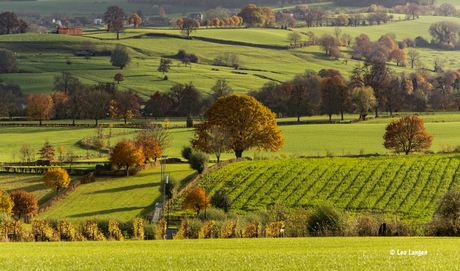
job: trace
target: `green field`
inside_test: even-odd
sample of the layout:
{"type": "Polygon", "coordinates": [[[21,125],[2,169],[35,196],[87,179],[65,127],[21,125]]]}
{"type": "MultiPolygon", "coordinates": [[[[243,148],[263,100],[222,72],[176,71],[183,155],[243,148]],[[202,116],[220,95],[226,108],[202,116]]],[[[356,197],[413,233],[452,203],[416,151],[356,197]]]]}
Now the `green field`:
{"type": "Polygon", "coordinates": [[[457,238],[385,237],[371,237],[329,238],[236,239],[157,241],[96,242],[16,243],[0,243],[0,268],[5,270],[20,269],[28,269],[32,266],[38,269],[80,270],[84,269],[101,270],[144,270],[148,269],[163,270],[381,270],[455,270],[460,268],[458,260],[460,256],[458,249],[459,242],[457,238]],[[417,256],[409,255],[409,251],[426,251],[427,255],[417,256]],[[397,255],[398,252],[406,251],[407,255],[397,255]],[[395,255],[390,254],[390,250],[395,250],[395,255]]]}
{"type": "MultiPolygon", "coordinates": [[[[40,219],[58,219],[65,218],[72,221],[83,220],[86,218],[115,218],[122,221],[127,221],[137,216],[143,216],[152,211],[156,202],[162,201],[159,190],[160,184],[160,168],[158,165],[155,169],[141,172],[135,176],[125,177],[98,177],[94,183],[89,183],[78,187],[65,199],[44,213],[40,215],[40,219]]],[[[194,171],[190,169],[188,164],[171,164],[166,166],[168,172],[183,184],[194,176],[194,171]]]]}
{"type": "Polygon", "coordinates": [[[198,185],[204,188],[212,196],[216,191],[223,190],[233,201],[233,209],[244,211],[254,211],[278,203],[283,203],[289,207],[311,207],[326,201],[332,202],[337,207],[352,211],[372,210],[392,215],[396,213],[407,218],[414,220],[429,221],[439,205],[439,200],[448,189],[460,187],[460,161],[458,154],[438,155],[344,158],[306,158],[260,161],[246,161],[232,164],[199,180],[198,185]]]}
{"type": "MultiPolygon", "coordinates": [[[[20,174],[0,173],[0,189],[5,191],[10,192],[18,190],[24,190],[36,196],[39,205],[43,204],[56,195],[56,192],[49,189],[44,185],[42,175],[34,174],[20,174]]],[[[79,178],[81,176],[71,176],[72,181],[79,178]]]]}

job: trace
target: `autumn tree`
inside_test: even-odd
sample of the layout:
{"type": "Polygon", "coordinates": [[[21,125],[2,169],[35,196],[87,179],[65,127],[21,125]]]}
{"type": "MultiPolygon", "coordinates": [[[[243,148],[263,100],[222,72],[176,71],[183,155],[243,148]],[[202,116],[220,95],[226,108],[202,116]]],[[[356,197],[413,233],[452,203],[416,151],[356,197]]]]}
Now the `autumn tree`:
{"type": "Polygon", "coordinates": [[[168,150],[172,143],[173,137],[168,128],[163,125],[161,126],[152,122],[150,122],[150,123],[144,126],[144,131],[153,136],[153,137],[159,144],[162,151],[162,152],[166,152],[168,150]]]}
{"type": "Polygon", "coordinates": [[[50,162],[54,162],[55,160],[55,151],[54,146],[50,144],[48,140],[46,140],[44,145],[43,148],[40,149],[38,154],[40,155],[40,159],[49,160],[50,162]]]}
{"type": "Polygon", "coordinates": [[[49,168],[43,177],[43,181],[48,188],[52,190],[57,192],[58,196],[60,191],[60,190],[67,187],[71,181],[68,173],[67,170],[60,168],[49,168]]]}
{"type": "Polygon", "coordinates": [[[30,95],[27,102],[26,107],[26,115],[29,120],[38,120],[41,126],[43,120],[49,120],[51,116],[53,107],[53,101],[51,96],[46,94],[37,94],[35,95],[30,95]]]}
{"type": "Polygon", "coordinates": [[[158,72],[162,72],[164,76],[165,71],[166,72],[170,72],[169,71],[171,68],[172,60],[170,59],[161,59],[160,62],[160,64],[157,70],[158,72]]]}
{"type": "Polygon", "coordinates": [[[110,61],[112,65],[113,66],[120,67],[120,69],[122,69],[126,66],[128,66],[131,62],[131,58],[126,47],[122,45],[118,44],[117,44],[114,51],[112,52],[110,61]]]}
{"type": "Polygon", "coordinates": [[[121,73],[117,73],[114,77],[114,81],[117,81],[118,85],[120,81],[125,81],[125,76],[121,73]]]}
{"type": "Polygon", "coordinates": [[[125,141],[120,141],[113,150],[109,159],[112,165],[126,165],[126,176],[129,176],[129,168],[132,167],[144,164],[145,158],[144,153],[143,155],[142,149],[136,148],[133,142],[125,141]]]}
{"type": "Polygon", "coordinates": [[[199,187],[195,187],[194,189],[189,188],[188,192],[185,198],[182,203],[182,208],[187,210],[189,211],[193,211],[197,212],[197,216],[199,214],[201,210],[205,209],[210,206],[210,201],[208,196],[206,193],[205,189],[199,187]]]}
{"type": "Polygon", "coordinates": [[[137,149],[142,149],[142,151],[146,160],[154,159],[155,161],[161,156],[162,152],[161,148],[158,141],[151,135],[146,131],[141,131],[138,135],[134,144],[137,149]]]}
{"type": "Polygon", "coordinates": [[[220,20],[218,18],[214,18],[212,21],[212,25],[215,26],[216,29],[220,24],[220,20]]]}
{"type": "Polygon", "coordinates": [[[198,27],[195,20],[191,18],[186,18],[188,19],[184,19],[183,23],[183,27],[182,28],[181,33],[189,38],[190,34],[195,31],[199,28],[199,24],[198,27]]]}
{"type": "Polygon", "coordinates": [[[341,78],[335,75],[332,79],[331,77],[324,78],[320,86],[321,101],[320,102],[321,112],[327,114],[329,117],[330,122],[332,115],[338,113],[339,96],[338,89],[340,84],[343,84],[341,78]]]}
{"type": "Polygon", "coordinates": [[[296,47],[296,44],[302,40],[302,36],[296,31],[291,31],[291,32],[287,34],[287,37],[291,44],[294,44],[296,47]]]}
{"type": "Polygon", "coordinates": [[[183,21],[182,19],[179,19],[175,21],[175,23],[179,28],[180,29],[184,28],[183,27],[184,22],[183,21]]]}
{"type": "Polygon", "coordinates": [[[12,208],[14,207],[14,203],[10,196],[9,196],[7,192],[0,189],[0,211],[3,212],[8,213],[8,214],[12,212],[12,208]]]}
{"type": "Polygon", "coordinates": [[[138,14],[131,14],[131,15],[128,20],[128,22],[131,26],[132,24],[134,28],[137,28],[139,24],[143,23],[142,22],[142,19],[140,18],[138,14]]]}
{"type": "Polygon", "coordinates": [[[15,13],[8,11],[4,11],[6,12],[0,13],[0,27],[5,29],[7,30],[7,34],[10,34],[11,31],[14,30],[21,25],[20,21],[15,13]]]}
{"type": "Polygon", "coordinates": [[[423,152],[431,147],[433,136],[430,136],[426,131],[424,125],[423,120],[416,116],[406,115],[392,122],[386,126],[386,132],[383,137],[384,141],[383,146],[395,153],[404,153],[407,155],[414,152],[423,152]]]}
{"type": "Polygon", "coordinates": [[[36,214],[38,210],[38,202],[35,195],[34,195],[23,190],[17,190],[19,191],[14,191],[10,193],[10,197],[11,197],[14,203],[14,207],[12,209],[12,213],[19,218],[21,218],[21,215],[28,216],[34,214],[36,214]]]}
{"type": "Polygon", "coordinates": [[[375,105],[376,104],[376,100],[374,94],[374,93],[371,87],[366,87],[363,86],[353,89],[352,97],[352,100],[355,106],[357,113],[359,113],[360,117],[360,119],[365,120],[365,118],[375,105]]]}
{"type": "Polygon", "coordinates": [[[390,53],[390,59],[395,61],[397,64],[397,66],[405,66],[406,59],[406,55],[404,51],[400,49],[396,48],[390,53]]]}
{"type": "Polygon", "coordinates": [[[69,94],[65,92],[60,91],[56,91],[52,96],[52,98],[54,106],[54,117],[57,119],[64,119],[68,117],[69,113],[69,94]]]}
{"type": "Polygon", "coordinates": [[[123,120],[126,124],[128,119],[132,119],[136,117],[140,116],[140,105],[136,96],[136,95],[129,93],[117,93],[114,99],[110,103],[110,112],[113,117],[117,117],[123,120]]]}
{"type": "Polygon", "coordinates": [[[162,18],[166,18],[167,16],[165,11],[163,7],[161,7],[159,11],[159,17],[162,18]]]}
{"type": "Polygon", "coordinates": [[[207,30],[208,28],[211,23],[212,22],[208,19],[207,18],[204,22],[204,27],[205,25],[207,30]]]}
{"type": "Polygon", "coordinates": [[[71,89],[69,93],[68,100],[68,115],[72,120],[72,125],[75,125],[75,120],[79,117],[84,116],[85,97],[85,93],[88,88],[89,90],[89,87],[85,85],[81,85],[79,82],[74,86],[78,86],[71,88],[71,89]]]}
{"type": "Polygon", "coordinates": [[[338,46],[337,40],[332,36],[328,34],[325,34],[320,38],[319,43],[325,52],[326,57],[327,56],[331,56],[331,52],[332,48],[334,48],[338,46]]]}
{"type": "Polygon", "coordinates": [[[234,151],[237,158],[242,156],[243,151],[255,148],[261,150],[261,149],[275,151],[281,149],[284,145],[284,140],[282,137],[282,131],[278,130],[277,124],[275,118],[275,114],[255,99],[255,98],[243,95],[235,94],[227,97],[219,98],[206,112],[208,119],[195,130],[195,138],[191,141],[194,148],[208,153],[206,138],[208,133],[212,126],[218,126],[227,130],[231,137],[230,148],[234,151]]]}
{"type": "Polygon", "coordinates": [[[72,86],[76,84],[79,80],[70,73],[64,71],[60,73],[62,74],[56,75],[54,77],[54,90],[57,91],[68,92],[72,86]]]}
{"type": "Polygon", "coordinates": [[[110,104],[112,100],[113,95],[103,89],[96,87],[91,89],[84,94],[85,105],[84,106],[84,116],[91,119],[95,119],[95,125],[98,126],[98,120],[106,118],[107,114],[110,110],[110,104]]]}
{"type": "Polygon", "coordinates": [[[154,95],[150,96],[150,97],[149,101],[148,99],[143,110],[143,114],[147,116],[148,115],[153,116],[156,120],[157,118],[158,117],[164,117],[169,108],[171,104],[169,98],[165,95],[157,91],[154,95]]]}

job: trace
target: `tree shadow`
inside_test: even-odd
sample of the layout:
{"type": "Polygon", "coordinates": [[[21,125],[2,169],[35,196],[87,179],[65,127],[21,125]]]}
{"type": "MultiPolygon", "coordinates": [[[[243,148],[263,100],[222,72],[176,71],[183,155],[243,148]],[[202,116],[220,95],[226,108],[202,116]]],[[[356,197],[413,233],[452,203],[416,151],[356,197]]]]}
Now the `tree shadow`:
{"type": "Polygon", "coordinates": [[[161,185],[158,183],[145,183],[147,184],[135,185],[127,186],[109,189],[96,191],[95,192],[87,193],[88,194],[98,194],[109,193],[120,192],[137,189],[151,188],[155,187],[159,187],[161,185]]]}
{"type": "Polygon", "coordinates": [[[76,214],[68,216],[68,218],[78,218],[91,216],[102,215],[112,214],[114,213],[130,211],[141,209],[143,207],[127,207],[123,208],[119,208],[109,209],[99,211],[91,212],[76,214]]]}

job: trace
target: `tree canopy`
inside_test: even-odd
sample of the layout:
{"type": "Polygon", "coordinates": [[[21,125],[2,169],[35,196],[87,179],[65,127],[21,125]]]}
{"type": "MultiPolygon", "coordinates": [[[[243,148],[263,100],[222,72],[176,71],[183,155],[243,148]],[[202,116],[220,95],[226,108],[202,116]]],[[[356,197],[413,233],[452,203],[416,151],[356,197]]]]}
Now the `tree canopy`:
{"type": "Polygon", "coordinates": [[[26,107],[26,112],[28,120],[38,120],[41,126],[43,120],[47,120],[51,117],[53,106],[53,101],[50,95],[44,94],[38,94],[36,95],[30,95],[27,102],[26,107]]]}
{"type": "Polygon", "coordinates": [[[36,213],[38,209],[38,202],[35,195],[34,195],[23,190],[17,190],[19,191],[14,191],[10,193],[10,197],[11,197],[14,203],[14,207],[12,209],[13,214],[19,218],[23,215],[28,216],[36,213]]]}
{"type": "Polygon", "coordinates": [[[112,52],[110,61],[112,64],[112,66],[120,67],[120,69],[122,69],[126,66],[128,66],[131,62],[131,58],[126,47],[122,45],[118,44],[117,44],[114,51],[112,52]]]}
{"type": "Polygon", "coordinates": [[[261,150],[261,149],[275,151],[281,149],[284,145],[284,140],[282,137],[282,131],[279,130],[275,119],[275,114],[259,102],[254,98],[249,96],[235,94],[227,97],[219,98],[206,112],[208,119],[195,130],[195,137],[191,142],[195,149],[209,153],[208,146],[208,134],[212,126],[218,126],[227,130],[231,137],[230,147],[235,153],[237,157],[241,157],[243,151],[255,148],[261,150]]]}
{"type": "Polygon", "coordinates": [[[204,209],[210,206],[210,200],[207,195],[205,190],[204,189],[199,187],[195,187],[193,190],[189,188],[187,195],[184,200],[182,204],[182,207],[187,210],[197,212],[197,214],[199,214],[200,210],[204,209]]]}
{"type": "Polygon", "coordinates": [[[432,143],[433,137],[426,132],[424,125],[423,120],[416,116],[406,115],[392,122],[386,126],[386,132],[383,137],[384,141],[383,146],[395,153],[405,153],[406,155],[413,152],[422,152],[429,149],[432,143]]]}
{"type": "Polygon", "coordinates": [[[14,206],[14,202],[13,201],[6,191],[4,191],[0,189],[0,211],[7,213],[11,213],[14,206]]]}
{"type": "Polygon", "coordinates": [[[43,177],[43,181],[48,188],[52,190],[57,192],[59,194],[61,188],[65,188],[69,185],[70,181],[70,178],[68,173],[67,170],[60,168],[49,168],[43,177]]]}
{"type": "Polygon", "coordinates": [[[142,149],[136,147],[133,142],[127,141],[120,141],[113,150],[109,159],[112,165],[126,165],[126,175],[129,176],[129,168],[138,165],[144,164],[145,158],[144,153],[143,155],[142,149]]]}

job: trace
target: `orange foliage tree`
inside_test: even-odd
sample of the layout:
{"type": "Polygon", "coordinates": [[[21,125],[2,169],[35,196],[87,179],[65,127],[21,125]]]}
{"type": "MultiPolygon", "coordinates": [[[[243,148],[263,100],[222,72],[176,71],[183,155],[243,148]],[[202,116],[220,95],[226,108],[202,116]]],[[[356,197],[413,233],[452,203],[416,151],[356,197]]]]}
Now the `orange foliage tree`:
{"type": "Polygon", "coordinates": [[[155,161],[161,156],[162,152],[161,148],[158,141],[151,135],[148,132],[144,131],[140,133],[139,133],[136,138],[135,147],[142,150],[146,160],[151,159],[155,159],[155,161]]]}
{"type": "Polygon", "coordinates": [[[131,14],[131,15],[128,20],[128,22],[129,24],[134,26],[134,28],[137,28],[139,24],[143,23],[142,22],[142,19],[136,14],[131,14]]]}
{"type": "Polygon", "coordinates": [[[179,19],[175,21],[175,23],[181,30],[183,26],[183,20],[181,19],[179,19]]]}
{"type": "Polygon", "coordinates": [[[140,106],[138,98],[137,96],[130,93],[118,93],[115,98],[115,99],[111,101],[110,106],[110,112],[112,115],[112,117],[118,117],[123,120],[126,124],[128,119],[131,119],[139,116],[140,114],[139,112],[140,106]]]}
{"type": "Polygon", "coordinates": [[[195,130],[195,137],[191,142],[194,148],[203,152],[210,153],[208,149],[209,133],[210,129],[214,126],[221,127],[230,133],[231,141],[229,144],[230,149],[234,151],[237,158],[242,156],[243,151],[255,148],[259,150],[263,149],[266,150],[276,151],[280,149],[284,146],[284,140],[282,136],[282,131],[278,129],[277,123],[275,119],[275,115],[271,110],[264,106],[254,98],[249,96],[236,94],[230,96],[219,98],[206,112],[208,119],[195,130]]]}
{"type": "Polygon", "coordinates": [[[41,159],[49,160],[51,162],[55,161],[55,157],[54,159],[55,154],[55,150],[53,146],[53,145],[50,144],[48,140],[46,140],[46,141],[43,148],[41,150],[40,148],[39,154],[41,159]]]}
{"type": "Polygon", "coordinates": [[[129,176],[129,168],[137,165],[141,165],[145,162],[145,157],[142,151],[142,148],[137,148],[132,142],[126,141],[122,141],[117,144],[113,150],[109,159],[112,165],[126,165],[126,175],[129,176]]]}
{"type": "Polygon", "coordinates": [[[65,188],[69,185],[70,181],[70,178],[68,173],[67,170],[60,168],[49,168],[43,177],[43,181],[48,188],[52,190],[57,192],[58,195],[61,189],[61,188],[65,188]]]}
{"type": "Polygon", "coordinates": [[[430,148],[432,143],[433,137],[428,134],[425,130],[423,120],[415,116],[406,115],[392,122],[386,126],[386,132],[383,137],[384,139],[384,147],[391,150],[395,153],[406,153],[406,155],[413,152],[422,152],[430,148]]]}
{"type": "Polygon", "coordinates": [[[0,211],[7,213],[11,213],[14,206],[14,203],[10,196],[9,197],[8,193],[0,189],[0,211]]]}
{"type": "Polygon", "coordinates": [[[402,65],[400,66],[404,66],[406,61],[406,55],[404,51],[400,49],[397,48],[392,51],[391,51],[390,55],[390,59],[395,61],[397,64],[397,66],[402,65]]]}
{"type": "Polygon", "coordinates": [[[34,195],[23,190],[17,190],[19,191],[14,191],[10,193],[10,197],[11,197],[14,203],[14,207],[12,209],[13,214],[20,218],[22,214],[23,215],[28,216],[36,213],[38,209],[38,202],[35,195],[34,195]]]}
{"type": "Polygon", "coordinates": [[[41,126],[43,120],[49,120],[51,116],[53,107],[53,101],[51,95],[41,94],[35,95],[30,95],[27,102],[26,107],[26,115],[29,120],[38,120],[41,126]]]}
{"type": "Polygon", "coordinates": [[[197,212],[198,215],[200,211],[200,210],[205,209],[210,206],[210,201],[208,195],[206,195],[206,193],[205,189],[199,187],[195,187],[193,190],[189,188],[187,195],[184,200],[181,207],[189,211],[193,211],[197,212]]]}

